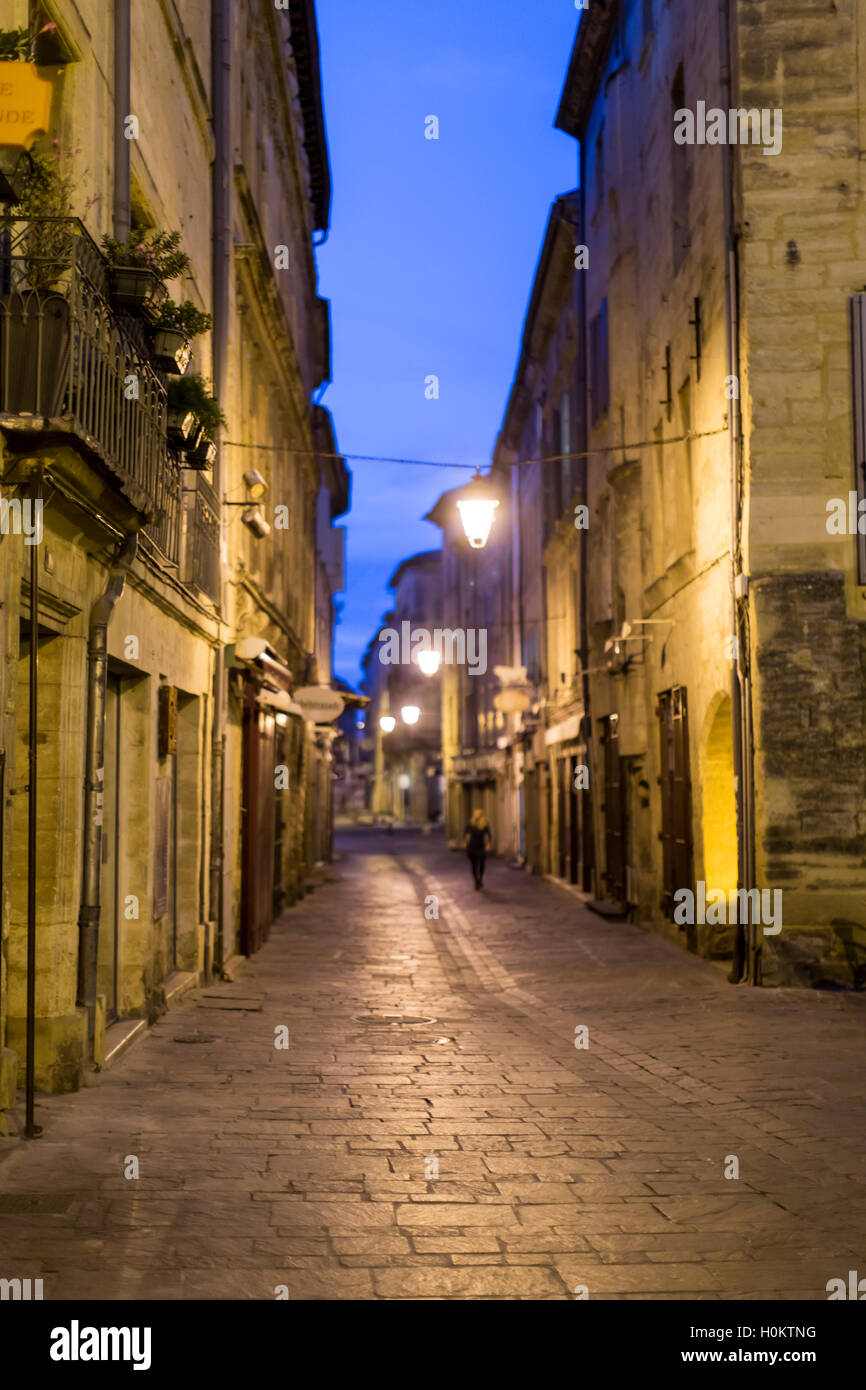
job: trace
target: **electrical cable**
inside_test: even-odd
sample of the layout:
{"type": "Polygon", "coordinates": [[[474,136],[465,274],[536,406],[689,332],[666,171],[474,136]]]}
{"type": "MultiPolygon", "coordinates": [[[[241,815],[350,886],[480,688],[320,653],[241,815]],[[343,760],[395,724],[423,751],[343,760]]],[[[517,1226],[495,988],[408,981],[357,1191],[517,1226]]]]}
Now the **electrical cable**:
{"type": "MultiPolygon", "coordinates": [[[[473,464],[432,460],[424,460],[301,449],[288,445],[263,445],[238,441],[223,441],[223,446],[266,451],[289,452],[297,455],[356,462],[371,462],[409,466],[468,470],[476,474],[480,470],[473,464]]],[[[648,448],[663,447],[683,442],[714,436],[728,432],[726,425],[716,429],[703,431],[689,431],[679,436],[598,447],[591,450],[515,460],[506,466],[525,466],[535,463],[542,464],[577,459],[587,459],[595,456],[648,448]]]]}

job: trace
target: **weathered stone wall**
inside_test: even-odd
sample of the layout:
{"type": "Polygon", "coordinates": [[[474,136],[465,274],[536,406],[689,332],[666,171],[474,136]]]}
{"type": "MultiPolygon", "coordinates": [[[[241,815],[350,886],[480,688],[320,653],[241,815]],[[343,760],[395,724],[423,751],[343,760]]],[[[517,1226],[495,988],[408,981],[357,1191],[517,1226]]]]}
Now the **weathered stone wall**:
{"type": "Polygon", "coordinates": [[[841,0],[827,7],[804,4],[738,5],[739,104],[782,111],[782,153],[768,157],[752,145],[738,149],[745,456],[755,693],[758,879],[784,891],[785,926],[781,935],[764,937],[764,979],[784,983],[863,983],[866,966],[866,700],[863,653],[866,636],[866,590],[857,585],[855,536],[827,533],[827,503],[854,488],[849,297],[866,284],[866,215],[862,161],[866,84],[862,60],[866,15],[863,0],[841,0]]]}
{"type": "MultiPolygon", "coordinates": [[[[589,506],[588,612],[594,741],[591,751],[598,869],[605,871],[604,750],[599,740],[601,718],[618,713],[627,825],[627,859],[636,889],[636,915],[681,942],[686,936],[662,914],[660,763],[656,707],[659,693],[678,685],[687,688],[695,878],[703,876],[703,765],[710,710],[730,685],[731,581],[731,488],[727,430],[723,160],[719,147],[675,146],[672,88],[682,64],[685,106],[720,101],[720,41],[715,9],[709,24],[703,7],[675,0],[653,8],[654,28],[644,35],[641,6],[629,6],[622,49],[612,48],[589,115],[583,146],[583,179],[589,266],[585,279],[587,325],[607,306],[610,390],[610,408],[597,420],[589,397],[589,506]],[[634,624],[611,674],[604,642],[619,635],[623,622],[634,624]],[[675,257],[675,221],[682,223],[687,244],[675,257]],[[700,299],[700,354],[695,320],[695,299],[700,299]]],[[[725,943],[703,933],[697,948],[710,955],[725,950],[725,943]]]]}

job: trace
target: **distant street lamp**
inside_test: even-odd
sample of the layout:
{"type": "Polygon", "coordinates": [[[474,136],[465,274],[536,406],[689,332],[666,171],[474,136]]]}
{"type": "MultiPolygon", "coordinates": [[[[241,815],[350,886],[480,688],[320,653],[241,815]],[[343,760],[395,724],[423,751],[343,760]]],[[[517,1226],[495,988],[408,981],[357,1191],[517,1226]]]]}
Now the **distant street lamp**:
{"type": "Polygon", "coordinates": [[[427,676],[431,677],[437,673],[441,664],[441,652],[431,648],[431,649],[420,651],[417,657],[417,663],[422,672],[427,676]]]}
{"type": "Polygon", "coordinates": [[[418,723],[421,712],[419,706],[408,705],[401,708],[401,716],[404,722],[408,725],[414,725],[418,723]]]}
{"type": "Polygon", "coordinates": [[[393,731],[396,726],[396,717],[389,715],[385,715],[380,718],[379,723],[380,729],[385,733],[389,733],[393,731]]]}
{"type": "Polygon", "coordinates": [[[457,504],[464,530],[471,547],[477,549],[485,546],[489,537],[496,509],[499,503],[487,478],[483,477],[480,473],[476,473],[457,504]]]}

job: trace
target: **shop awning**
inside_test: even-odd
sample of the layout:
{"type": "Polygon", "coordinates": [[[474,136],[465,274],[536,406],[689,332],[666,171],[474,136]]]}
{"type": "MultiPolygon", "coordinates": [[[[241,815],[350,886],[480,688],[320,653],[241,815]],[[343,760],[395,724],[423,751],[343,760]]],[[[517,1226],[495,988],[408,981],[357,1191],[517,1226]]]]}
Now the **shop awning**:
{"type": "Polygon", "coordinates": [[[293,689],[293,678],[292,673],[266,641],[260,637],[246,637],[235,643],[233,652],[229,648],[230,656],[229,664],[236,668],[243,668],[256,673],[264,688],[273,691],[281,691],[291,696],[293,689]]]}

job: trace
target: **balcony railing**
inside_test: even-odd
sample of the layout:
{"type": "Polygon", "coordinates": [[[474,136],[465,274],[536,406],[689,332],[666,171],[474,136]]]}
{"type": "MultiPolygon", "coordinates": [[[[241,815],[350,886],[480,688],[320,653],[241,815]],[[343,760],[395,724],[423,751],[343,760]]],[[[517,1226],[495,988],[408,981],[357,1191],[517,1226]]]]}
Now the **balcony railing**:
{"type": "Polygon", "coordinates": [[[197,474],[193,503],[187,514],[187,526],[183,582],[196,587],[216,602],[220,602],[220,523],[219,502],[216,492],[201,474],[197,474]]]}
{"type": "Polygon", "coordinates": [[[31,428],[44,436],[71,435],[79,449],[111,475],[134,509],[154,522],[156,544],[171,560],[178,561],[180,516],[179,472],[168,459],[165,431],[166,392],[148,359],[146,343],[138,325],[110,307],[108,264],[81,222],[72,218],[39,218],[27,220],[0,218],[0,417],[19,430],[31,428]]]}

